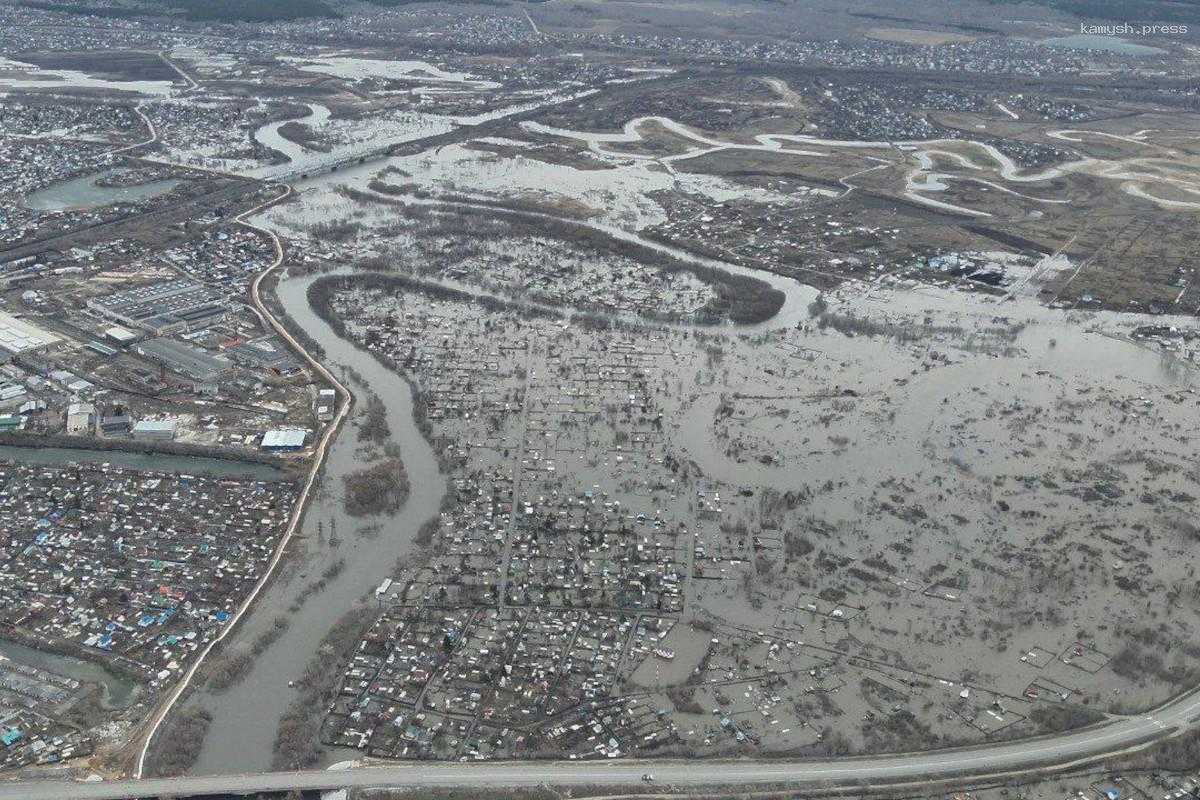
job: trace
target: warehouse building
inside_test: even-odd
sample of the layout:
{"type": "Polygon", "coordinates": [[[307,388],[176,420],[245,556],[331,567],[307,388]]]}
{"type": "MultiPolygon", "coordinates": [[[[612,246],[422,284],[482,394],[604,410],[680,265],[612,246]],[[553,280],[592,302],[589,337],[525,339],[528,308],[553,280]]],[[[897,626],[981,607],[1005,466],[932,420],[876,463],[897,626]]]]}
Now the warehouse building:
{"type": "Polygon", "coordinates": [[[174,419],[165,419],[163,420],[143,420],[136,423],[132,429],[132,435],[134,439],[146,441],[169,441],[175,438],[178,422],[174,419]]]}
{"type": "Polygon", "coordinates": [[[18,408],[26,402],[27,396],[27,392],[25,387],[17,383],[4,381],[0,381],[0,409],[7,410],[11,408],[18,408]]]}
{"type": "Polygon", "coordinates": [[[226,306],[220,294],[194,281],[179,279],[120,291],[88,300],[88,307],[117,322],[158,335],[201,329],[222,321],[226,314],[226,306]]]}
{"type": "Polygon", "coordinates": [[[276,452],[295,452],[303,449],[307,436],[307,431],[300,429],[277,429],[268,431],[263,435],[260,446],[264,450],[276,452]]]}
{"type": "Polygon", "coordinates": [[[233,366],[230,360],[222,356],[213,355],[193,346],[168,338],[154,338],[139,343],[133,346],[134,352],[172,371],[185,376],[198,383],[215,383],[227,375],[233,366]]]}
{"type": "Polygon", "coordinates": [[[290,376],[300,371],[302,365],[286,348],[281,340],[272,336],[255,341],[245,342],[229,348],[228,353],[235,361],[247,367],[259,370],[269,370],[279,375],[290,376]]]}
{"type": "Polygon", "coordinates": [[[119,326],[113,326],[105,330],[105,336],[112,341],[120,345],[128,345],[140,338],[138,334],[123,327],[119,326]]]}
{"type": "Polygon", "coordinates": [[[60,338],[25,321],[9,314],[0,311],[0,353],[15,355],[40,349],[59,342],[60,338]]]}
{"type": "Polygon", "coordinates": [[[95,422],[96,409],[92,403],[75,402],[68,406],[66,421],[66,429],[68,434],[77,435],[86,435],[92,432],[95,422]]]}

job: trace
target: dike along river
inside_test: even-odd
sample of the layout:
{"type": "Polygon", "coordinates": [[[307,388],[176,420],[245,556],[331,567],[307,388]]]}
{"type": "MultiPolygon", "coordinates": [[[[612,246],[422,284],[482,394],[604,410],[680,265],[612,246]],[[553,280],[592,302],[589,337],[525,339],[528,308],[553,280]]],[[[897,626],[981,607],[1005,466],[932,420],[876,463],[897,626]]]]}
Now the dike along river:
{"type": "MultiPolygon", "coordinates": [[[[297,694],[288,681],[298,678],[319,647],[320,641],[344,613],[370,596],[383,580],[392,576],[395,563],[413,551],[413,540],[421,524],[438,513],[446,482],[429,445],[414,422],[412,395],[406,380],[339,336],[310,309],[306,291],[317,276],[283,277],[277,290],[278,299],[292,320],[324,348],[324,364],[341,379],[346,366],[366,384],[348,382],[358,401],[352,421],[339,433],[327,457],[319,490],[314,494],[295,545],[294,567],[285,562],[278,577],[244,620],[229,644],[248,647],[279,615],[289,620],[287,631],[256,659],[244,679],[221,694],[202,689],[188,702],[206,707],[213,716],[194,774],[248,772],[269,769],[279,720],[297,694]],[[399,446],[411,486],[409,500],[394,517],[353,518],[343,513],[342,478],[362,465],[354,420],[369,390],[385,402],[392,441],[399,446]],[[345,567],[318,593],[309,588],[326,568],[342,559],[345,567]]],[[[347,757],[334,753],[333,762],[347,757]]]]}

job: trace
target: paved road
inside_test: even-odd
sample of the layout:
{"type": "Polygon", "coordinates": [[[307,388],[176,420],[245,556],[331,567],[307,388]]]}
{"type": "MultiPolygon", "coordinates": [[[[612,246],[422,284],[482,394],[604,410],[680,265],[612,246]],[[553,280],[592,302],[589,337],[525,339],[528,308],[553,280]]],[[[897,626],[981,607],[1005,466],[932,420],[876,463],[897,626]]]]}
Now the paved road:
{"type": "Polygon", "coordinates": [[[436,787],[443,786],[508,787],[549,783],[558,785],[637,784],[644,772],[652,772],[659,783],[671,783],[682,787],[721,784],[789,784],[799,788],[828,788],[871,784],[921,782],[943,779],[994,776],[1092,761],[1195,726],[1200,718],[1200,692],[1199,688],[1148,714],[1120,718],[1100,726],[1062,735],[969,748],[913,754],[813,761],[647,761],[487,763],[416,763],[354,768],[341,771],[309,771],[98,782],[32,782],[0,784],[0,800],[122,800],[166,794],[177,796],[222,792],[239,793],[275,790],[362,787],[436,787]]]}

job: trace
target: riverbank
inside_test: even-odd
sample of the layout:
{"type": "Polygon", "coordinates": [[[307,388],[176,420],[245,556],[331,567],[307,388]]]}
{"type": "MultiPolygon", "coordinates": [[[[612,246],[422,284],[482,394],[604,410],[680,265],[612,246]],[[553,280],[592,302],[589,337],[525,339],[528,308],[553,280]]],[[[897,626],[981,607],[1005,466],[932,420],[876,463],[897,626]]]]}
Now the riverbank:
{"type": "Polygon", "coordinates": [[[144,732],[130,743],[137,748],[136,762],[133,771],[134,777],[141,778],[145,772],[147,759],[157,731],[181,699],[188,697],[195,688],[194,682],[209,655],[225,641],[251,609],[255,602],[274,581],[278,570],[300,526],[305,519],[308,503],[320,476],[328,450],[351,410],[353,397],[344,384],[340,382],[295,339],[270,312],[263,303],[260,290],[264,279],[274,274],[284,260],[285,252],[281,240],[273,233],[247,221],[248,217],[289,197],[293,193],[290,186],[283,193],[239,215],[236,220],[240,225],[266,236],[271,240],[275,256],[270,266],[254,278],[248,290],[253,309],[263,326],[271,328],[323,379],[332,385],[338,397],[338,407],[333,419],[326,427],[314,451],[304,484],[292,508],[286,529],[278,544],[264,573],[215,639],[211,641],[143,727],[144,732]]]}
{"type": "Polygon", "coordinates": [[[246,477],[273,481],[294,479],[294,466],[280,459],[263,454],[172,443],[151,443],[128,440],[96,439],[65,436],[2,433],[0,437],[0,460],[7,459],[29,463],[61,464],[73,462],[110,463],[131,468],[170,472],[200,473],[231,477],[246,477]]]}
{"type": "Polygon", "coordinates": [[[416,555],[415,535],[425,521],[437,514],[446,488],[435,454],[416,423],[413,392],[401,376],[341,337],[315,313],[308,303],[308,288],[319,276],[283,276],[274,294],[279,307],[288,317],[288,327],[305,331],[321,347],[325,364],[336,373],[355,376],[354,392],[376,394],[384,404],[392,442],[400,449],[411,489],[408,500],[395,515],[357,519],[346,513],[343,501],[343,478],[362,467],[362,445],[354,435],[339,435],[333,443],[288,556],[288,565],[259,597],[228,645],[252,642],[281,615],[291,624],[260,654],[238,683],[218,693],[198,687],[184,704],[186,708],[205,708],[212,716],[205,739],[191,774],[269,770],[279,725],[297,697],[297,689],[287,684],[298,679],[310,657],[345,613],[361,606],[383,580],[392,576],[397,559],[416,555]],[[315,596],[311,589],[311,581],[341,561],[342,565],[315,596]]]}

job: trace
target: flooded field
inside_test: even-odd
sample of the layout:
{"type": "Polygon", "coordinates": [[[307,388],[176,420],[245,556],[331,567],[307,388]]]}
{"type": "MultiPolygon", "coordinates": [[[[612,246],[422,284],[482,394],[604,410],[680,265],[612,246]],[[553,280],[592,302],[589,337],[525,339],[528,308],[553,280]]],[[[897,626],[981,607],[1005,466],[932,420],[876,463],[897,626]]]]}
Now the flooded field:
{"type": "Polygon", "coordinates": [[[1148,56],[1162,54],[1166,52],[1160,48],[1137,44],[1115,36],[1083,34],[1070,35],[1072,36],[1054,37],[1039,40],[1039,44],[1049,47],[1086,50],[1103,51],[1138,56],[1148,56]]]}
{"type": "Polygon", "coordinates": [[[302,71],[328,75],[358,82],[369,79],[383,79],[391,81],[411,81],[415,83],[433,83],[460,84],[473,89],[493,89],[501,87],[498,82],[479,80],[464,72],[446,71],[425,61],[376,59],[347,56],[329,55],[311,59],[299,58],[285,59],[289,63],[295,64],[302,71]]]}
{"type": "Polygon", "coordinates": [[[162,80],[116,80],[98,77],[85,71],[69,69],[44,69],[28,63],[0,57],[0,89],[69,89],[106,90],[158,97],[168,97],[173,91],[173,82],[162,80]]]}
{"type": "MultiPolygon", "coordinates": [[[[395,169],[412,176],[413,159],[394,158],[381,165],[367,165],[302,182],[299,197],[286,209],[269,210],[263,218],[288,236],[308,236],[313,227],[329,221],[343,221],[359,229],[354,238],[371,245],[356,252],[390,255],[397,270],[421,274],[433,270],[437,258],[422,254],[411,235],[398,235],[397,227],[411,225],[406,219],[405,207],[421,210],[443,208],[486,215],[493,210],[483,202],[489,199],[486,186],[475,180],[457,179],[442,186],[479,200],[476,204],[468,200],[441,201],[389,194],[381,189],[377,177],[395,169]],[[345,192],[348,187],[361,193],[357,199],[348,199],[345,192]],[[387,236],[378,235],[386,228],[387,236]]],[[[615,242],[636,246],[648,253],[666,256],[682,265],[691,264],[708,271],[761,282],[784,296],[777,312],[759,325],[766,327],[794,324],[805,317],[809,305],[819,292],[795,279],[699,254],[640,234],[636,226],[626,227],[606,217],[598,220],[561,217],[541,211],[518,211],[519,216],[528,221],[565,222],[615,242]]],[[[494,287],[496,275],[491,269],[476,271],[479,259],[474,255],[469,263],[464,263],[446,283],[494,287]]],[[[542,162],[519,160],[504,167],[504,186],[522,186],[526,181],[537,182],[542,162]]],[[[505,247],[516,247],[522,252],[505,254],[506,261],[545,257],[535,252],[540,245],[519,238],[505,247]]],[[[552,283],[556,291],[573,291],[559,275],[552,283]]],[[[420,157],[426,165],[440,157],[427,154],[420,157]]],[[[579,252],[590,253],[586,243],[579,252]]],[[[572,307],[586,311],[584,303],[572,307]]],[[[627,196],[642,196],[626,190],[627,196]]],[[[438,152],[454,151],[452,146],[438,152]]]]}
{"type": "MultiPolygon", "coordinates": [[[[1026,169],[989,142],[963,138],[958,139],[917,141],[901,144],[899,149],[912,155],[918,166],[906,175],[906,197],[930,206],[974,216],[991,216],[991,212],[926,197],[924,192],[946,192],[948,180],[977,181],[1036,203],[1063,202],[1062,198],[1030,197],[984,179],[985,175],[1003,183],[1028,184],[1045,183],[1065,175],[1077,173],[1127,182],[1125,186],[1141,190],[1140,196],[1168,207],[1145,189],[1149,186],[1182,184],[1190,190],[1197,190],[1194,163],[1178,163],[1165,175],[1156,170],[1141,171],[1136,168],[1150,163],[1151,159],[1132,158],[1116,160],[1087,157],[1044,169],[1026,169]],[[932,172],[936,159],[945,166],[956,166],[956,172],[932,172]]],[[[608,159],[628,159],[658,163],[670,170],[672,165],[722,152],[755,152],[818,161],[861,151],[889,151],[893,142],[832,139],[808,135],[756,134],[752,143],[711,138],[667,117],[639,117],[626,122],[621,133],[576,131],[527,122],[525,131],[542,136],[571,139],[584,143],[591,152],[608,159]],[[674,145],[670,154],[641,151],[661,144],[664,138],[674,145]],[[645,129],[657,126],[664,133],[648,134],[645,129]]],[[[1050,130],[1045,134],[1052,139],[1071,135],[1072,131],[1050,130]]],[[[1140,137],[1132,142],[1140,145],[1153,144],[1140,137]]]]}

